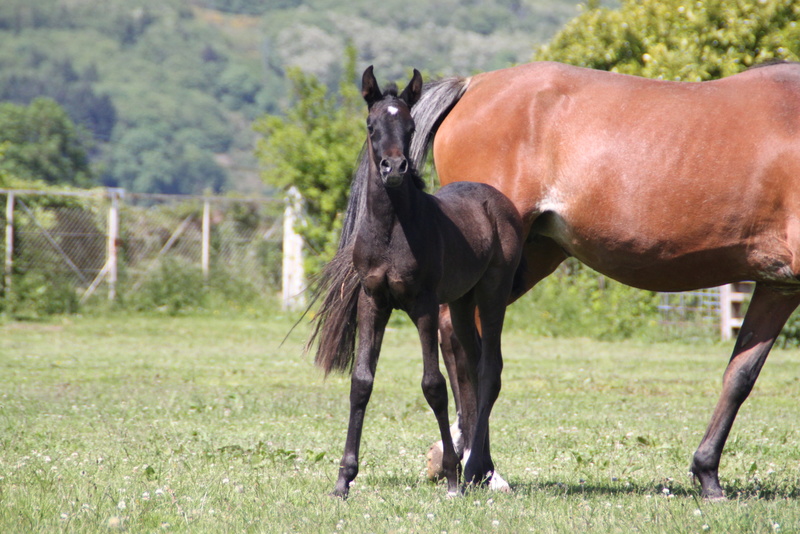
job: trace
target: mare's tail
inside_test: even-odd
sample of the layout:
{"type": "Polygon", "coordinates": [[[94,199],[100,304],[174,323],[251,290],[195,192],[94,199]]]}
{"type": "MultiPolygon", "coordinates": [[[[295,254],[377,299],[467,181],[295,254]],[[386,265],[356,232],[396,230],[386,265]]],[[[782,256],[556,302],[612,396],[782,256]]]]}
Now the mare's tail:
{"type": "Polygon", "coordinates": [[[415,122],[415,132],[411,142],[410,153],[414,168],[419,172],[423,170],[428,150],[436,131],[443,120],[465,92],[470,82],[470,78],[450,77],[425,84],[419,101],[412,107],[411,112],[415,122]]]}

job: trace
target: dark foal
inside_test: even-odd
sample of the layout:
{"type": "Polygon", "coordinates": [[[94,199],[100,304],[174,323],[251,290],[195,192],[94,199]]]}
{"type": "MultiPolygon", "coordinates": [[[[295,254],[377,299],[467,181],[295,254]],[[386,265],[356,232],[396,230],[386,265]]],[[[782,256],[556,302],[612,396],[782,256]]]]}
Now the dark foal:
{"type": "MultiPolygon", "coordinates": [[[[404,309],[416,326],[420,335],[424,366],[422,382],[423,393],[436,416],[444,447],[443,468],[451,494],[458,489],[459,462],[449,431],[447,386],[438,364],[438,320],[440,303],[450,303],[453,324],[469,356],[468,369],[478,397],[478,415],[473,433],[476,445],[464,469],[467,482],[481,480],[494,466],[484,464],[482,450],[488,442],[488,416],[500,390],[502,362],[500,338],[507,303],[521,252],[522,221],[514,205],[492,186],[462,182],[441,189],[435,196],[424,193],[422,182],[411,165],[408,150],[415,124],[409,110],[420,96],[423,81],[418,71],[400,96],[393,86],[382,94],[370,66],[362,77],[362,93],[368,105],[368,137],[362,163],[354,178],[350,205],[360,213],[349,236],[345,233],[340,253],[346,256],[344,263],[354,266],[360,286],[356,299],[339,299],[348,291],[330,291],[320,312],[325,320],[316,362],[327,370],[348,368],[350,362],[326,360],[324,354],[335,354],[344,333],[357,315],[358,347],[352,371],[350,419],[345,447],[334,494],[345,498],[358,471],[359,448],[365,412],[371,393],[385,327],[394,309],[404,309]],[[482,331],[479,339],[475,322],[475,307],[480,311],[482,331]],[[334,346],[326,352],[326,342],[334,346]],[[332,309],[347,306],[346,311],[332,309]]],[[[329,277],[337,261],[336,257],[325,273],[329,277]]]]}

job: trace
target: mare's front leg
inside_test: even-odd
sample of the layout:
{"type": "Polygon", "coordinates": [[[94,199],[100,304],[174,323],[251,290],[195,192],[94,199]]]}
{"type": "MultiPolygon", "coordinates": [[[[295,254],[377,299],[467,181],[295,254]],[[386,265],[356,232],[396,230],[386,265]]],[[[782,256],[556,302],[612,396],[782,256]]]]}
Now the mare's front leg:
{"type": "Polygon", "coordinates": [[[439,307],[434,295],[419,298],[414,309],[409,314],[417,327],[422,347],[423,361],[423,369],[422,388],[424,395],[436,418],[442,439],[442,471],[448,482],[448,493],[453,494],[457,493],[460,467],[458,456],[455,450],[450,431],[448,413],[448,401],[446,381],[439,368],[438,333],[438,323],[439,307]]]}
{"type": "Polygon", "coordinates": [[[372,391],[378,358],[387,322],[391,314],[391,308],[378,306],[375,300],[362,290],[359,296],[358,313],[359,344],[351,379],[349,422],[345,447],[333,495],[346,498],[348,494],[350,485],[358,474],[360,444],[365,413],[372,391]]]}

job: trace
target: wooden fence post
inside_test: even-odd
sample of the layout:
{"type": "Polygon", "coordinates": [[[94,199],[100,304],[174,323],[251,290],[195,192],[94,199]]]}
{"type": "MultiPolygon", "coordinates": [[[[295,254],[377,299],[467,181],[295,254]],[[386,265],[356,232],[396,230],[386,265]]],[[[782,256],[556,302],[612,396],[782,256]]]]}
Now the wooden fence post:
{"type": "Polygon", "coordinates": [[[282,288],[282,306],[284,310],[296,310],[305,306],[305,296],[303,292],[305,283],[302,251],[303,247],[302,237],[296,232],[295,227],[301,215],[302,205],[302,199],[298,190],[293,186],[287,192],[283,224],[282,288]]]}
{"type": "Polygon", "coordinates": [[[720,286],[720,332],[722,340],[730,340],[736,337],[742,325],[745,308],[744,303],[749,294],[751,293],[753,284],[749,282],[739,282],[737,283],[720,286]]]}

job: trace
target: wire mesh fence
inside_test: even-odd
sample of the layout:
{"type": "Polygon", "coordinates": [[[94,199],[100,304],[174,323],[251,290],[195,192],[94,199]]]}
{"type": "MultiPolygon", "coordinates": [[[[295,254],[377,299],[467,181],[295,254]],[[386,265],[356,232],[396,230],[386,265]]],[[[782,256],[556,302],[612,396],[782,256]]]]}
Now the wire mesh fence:
{"type": "MultiPolygon", "coordinates": [[[[150,195],[105,189],[86,192],[55,193],[51,192],[0,190],[0,199],[6,207],[2,223],[6,233],[0,247],[5,263],[1,308],[37,307],[37,313],[70,312],[90,298],[133,299],[155,291],[181,293],[188,299],[210,284],[222,285],[225,291],[268,296],[280,292],[287,279],[287,270],[302,269],[300,252],[297,267],[283,265],[284,209],[290,203],[272,199],[247,199],[212,196],[150,195]]],[[[660,323],[670,329],[719,330],[720,316],[733,315],[734,330],[727,333],[723,324],[723,337],[735,332],[735,317],[741,317],[743,305],[733,303],[734,310],[719,287],[700,291],[660,294],[660,323]]],[[[159,301],[155,295],[150,302],[159,301]]]]}
{"type": "Polygon", "coordinates": [[[124,297],[142,291],[152,279],[170,271],[177,280],[183,276],[203,284],[223,280],[231,281],[244,290],[267,296],[280,291],[283,202],[270,199],[131,194],[118,190],[100,190],[83,193],[44,193],[33,191],[0,190],[0,196],[6,207],[3,219],[5,238],[0,246],[5,262],[3,292],[5,306],[12,301],[18,305],[41,296],[39,300],[71,301],[64,309],[95,296],[124,297]]]}
{"type": "Polygon", "coordinates": [[[721,306],[720,289],[716,287],[707,289],[677,293],[661,293],[658,307],[662,326],[670,330],[674,330],[690,328],[700,331],[717,332],[720,327],[719,323],[721,306]]]}

